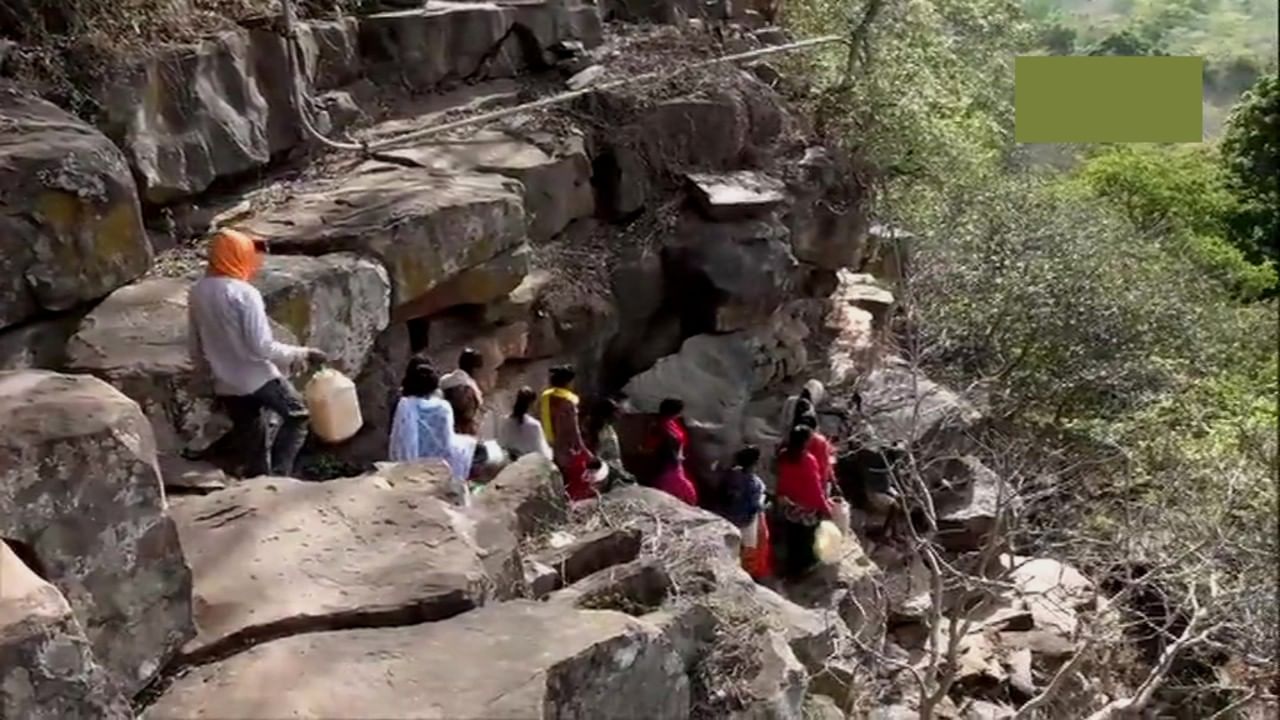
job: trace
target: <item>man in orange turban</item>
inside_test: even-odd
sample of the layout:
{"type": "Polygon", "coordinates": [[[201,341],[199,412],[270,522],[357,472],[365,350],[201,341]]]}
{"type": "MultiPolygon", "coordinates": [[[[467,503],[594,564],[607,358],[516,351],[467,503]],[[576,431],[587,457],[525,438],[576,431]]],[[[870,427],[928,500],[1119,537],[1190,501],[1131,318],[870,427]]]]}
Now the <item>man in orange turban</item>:
{"type": "Polygon", "coordinates": [[[321,350],[275,342],[261,293],[249,282],[262,264],[255,240],[236,230],[221,230],[212,237],[208,253],[208,274],[193,285],[189,294],[189,332],[191,356],[196,368],[212,376],[215,394],[223,401],[233,422],[233,433],[240,435],[232,447],[242,448],[247,455],[244,472],[246,477],[261,475],[292,476],[296,459],[307,437],[309,416],[304,402],[281,368],[288,372],[303,361],[315,365],[328,360],[321,350]],[[266,444],[267,429],[261,414],[264,409],[277,413],[283,421],[270,448],[266,444]]]}

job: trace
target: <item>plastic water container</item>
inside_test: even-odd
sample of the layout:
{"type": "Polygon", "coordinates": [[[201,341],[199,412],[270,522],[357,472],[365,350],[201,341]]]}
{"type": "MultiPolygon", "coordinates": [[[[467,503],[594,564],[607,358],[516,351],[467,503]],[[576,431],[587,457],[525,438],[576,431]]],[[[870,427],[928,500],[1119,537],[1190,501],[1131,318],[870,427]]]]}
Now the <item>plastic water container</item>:
{"type": "Polygon", "coordinates": [[[814,553],[820,563],[827,564],[833,564],[839,560],[843,544],[843,535],[835,524],[829,520],[822,520],[816,529],[814,540],[814,553]]]}
{"type": "Polygon", "coordinates": [[[336,444],[348,440],[358,432],[363,423],[355,384],[341,372],[326,368],[316,373],[307,384],[304,395],[310,416],[310,424],[312,433],[326,443],[336,444]]]}
{"type": "Polygon", "coordinates": [[[848,536],[851,532],[851,513],[849,505],[842,499],[838,498],[834,498],[830,500],[832,508],[832,521],[837,527],[843,535],[848,536]]]}

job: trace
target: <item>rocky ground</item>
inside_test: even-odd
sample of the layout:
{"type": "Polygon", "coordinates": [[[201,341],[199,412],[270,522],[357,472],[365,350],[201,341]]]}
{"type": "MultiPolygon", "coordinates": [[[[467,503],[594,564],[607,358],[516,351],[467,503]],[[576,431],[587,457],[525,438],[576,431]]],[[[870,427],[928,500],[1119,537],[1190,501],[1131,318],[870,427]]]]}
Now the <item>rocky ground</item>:
{"type": "MultiPolygon", "coordinates": [[[[148,54],[96,89],[104,111],[93,126],[11,82],[0,80],[0,662],[0,717],[899,717],[920,703],[909,679],[926,662],[929,594],[920,567],[896,545],[850,536],[842,560],[799,586],[761,587],[738,567],[738,531],[715,516],[639,487],[567,508],[555,469],[529,457],[507,468],[465,509],[453,504],[436,465],[382,465],[391,404],[409,354],[423,352],[447,367],[466,345],[485,354],[488,411],[502,412],[519,386],[540,385],[553,362],[576,362],[585,394],[624,389],[637,411],[623,422],[627,446],[661,397],[682,396],[695,427],[696,467],[703,474],[745,440],[773,448],[782,398],[810,376],[828,384],[823,420],[835,436],[856,433],[865,448],[944,447],[955,461],[938,470],[939,544],[960,559],[991,533],[995,479],[966,440],[982,418],[961,396],[927,382],[883,341],[906,241],[868,218],[855,167],[811,131],[775,68],[761,61],[650,85],[587,93],[570,103],[372,152],[323,149],[301,132],[280,36],[257,24],[148,54]],[[201,270],[203,237],[226,224],[266,237],[271,255],[257,280],[279,337],[322,347],[358,384],[366,427],[349,444],[306,449],[309,478],[230,479],[219,467],[182,461],[182,449],[206,449],[227,426],[186,356],[186,287],[201,270]]],[[[659,2],[644,7],[502,0],[490,4],[429,2],[366,17],[306,21],[300,37],[308,111],[325,133],[373,141],[565,90],[786,40],[753,10],[659,2]]],[[[952,717],[1003,717],[1008,704],[1036,693],[1070,652],[1075,613],[1093,598],[1088,581],[1053,561],[1002,557],[1008,580],[964,635],[961,679],[938,710],[952,717]]]]}

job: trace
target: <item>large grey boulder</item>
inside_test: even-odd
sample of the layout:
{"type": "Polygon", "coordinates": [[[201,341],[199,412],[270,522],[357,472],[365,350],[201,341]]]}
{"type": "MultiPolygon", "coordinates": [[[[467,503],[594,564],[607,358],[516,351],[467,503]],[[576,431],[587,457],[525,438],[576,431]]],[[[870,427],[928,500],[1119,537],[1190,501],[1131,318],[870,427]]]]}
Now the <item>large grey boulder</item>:
{"type": "Polygon", "coordinates": [[[705,450],[717,457],[727,457],[741,441],[746,432],[747,408],[754,394],[775,383],[793,376],[806,366],[807,356],[804,343],[809,331],[792,306],[783,306],[765,323],[749,331],[712,335],[698,335],[685,340],[678,353],[662,358],[650,369],[632,378],[623,389],[636,409],[643,412],[655,412],[662,399],[672,397],[683,399],[686,417],[702,425],[710,444],[705,450]]]}
{"type": "Polygon", "coordinates": [[[343,86],[357,78],[361,70],[361,61],[359,43],[359,23],[356,17],[346,17],[328,21],[314,20],[298,23],[297,27],[300,59],[305,76],[316,90],[328,90],[343,86]]]}
{"type": "Polygon", "coordinates": [[[739,161],[747,144],[750,131],[750,119],[745,106],[736,96],[726,92],[709,97],[666,101],[654,107],[640,122],[643,151],[651,167],[677,169],[727,169],[739,161]]]}
{"type": "Polygon", "coordinates": [[[430,91],[446,80],[466,80],[487,77],[510,77],[526,66],[527,60],[518,44],[504,44],[516,17],[514,11],[494,4],[437,2],[433,0],[413,9],[374,14],[363,18],[361,24],[361,49],[376,70],[396,75],[403,85],[418,91],[430,91]]]}
{"type": "Polygon", "coordinates": [[[529,239],[536,243],[548,241],[575,220],[591,216],[594,211],[594,195],[591,184],[591,167],[581,135],[576,133],[558,135],[542,132],[525,133],[518,137],[510,133],[485,130],[469,136],[463,141],[421,145],[387,152],[389,156],[403,159],[426,168],[461,173],[472,171],[500,174],[521,181],[529,239]]]}
{"type": "Polygon", "coordinates": [[[856,271],[860,269],[867,250],[870,221],[867,208],[867,193],[856,179],[857,173],[840,154],[822,146],[810,146],[800,158],[786,160],[788,187],[794,200],[787,212],[786,219],[791,232],[793,249],[798,258],[830,272],[845,269],[856,271]]]}
{"type": "MultiPolygon", "coordinates": [[[[399,321],[417,318],[426,318],[453,307],[464,305],[476,305],[487,306],[508,296],[522,284],[530,269],[530,254],[528,245],[521,245],[486,261],[462,271],[410,302],[397,307],[395,319],[399,321]]],[[[526,306],[523,313],[513,307],[510,319],[528,319],[530,310],[526,306]]]]}
{"type": "Polygon", "coordinates": [[[976,429],[982,418],[980,412],[954,392],[930,380],[901,357],[889,356],[881,359],[878,365],[860,383],[864,424],[861,430],[863,443],[872,447],[912,447],[924,457],[939,458],[951,453],[959,453],[971,445],[970,434],[976,429]]]}
{"type": "Polygon", "coordinates": [[[49,103],[0,83],[0,329],[47,310],[66,310],[78,304],[101,297],[146,272],[152,261],[152,247],[144,231],[134,180],[120,151],[101,133],[49,103]]]}
{"type": "Polygon", "coordinates": [[[831,297],[821,322],[826,335],[830,338],[827,344],[825,362],[829,384],[838,387],[854,381],[869,371],[877,353],[877,330],[872,313],[855,302],[857,290],[845,282],[850,275],[842,273],[837,276],[837,287],[831,297]]]}
{"type": "MultiPolygon", "coordinates": [[[[217,180],[264,166],[273,156],[293,148],[303,140],[299,110],[293,99],[283,37],[266,29],[237,29],[191,44],[170,46],[147,54],[105,83],[98,95],[104,110],[103,128],[122,148],[140,180],[143,198],[152,203],[166,203],[199,194],[217,180]]],[[[299,81],[309,88],[328,89],[352,80],[359,73],[355,19],[302,24],[298,25],[301,62],[299,81]]]]}
{"type": "Polygon", "coordinates": [[[785,635],[779,632],[771,631],[755,639],[755,656],[759,668],[749,682],[748,690],[749,696],[743,709],[729,714],[736,720],[800,720],[804,717],[803,707],[808,687],[808,676],[803,665],[789,646],[785,635]]]}
{"type": "Polygon", "coordinates": [[[705,278],[726,302],[750,312],[752,316],[764,318],[790,295],[796,286],[798,264],[788,244],[788,229],[775,219],[749,220],[733,222],[708,222],[691,215],[685,215],[665,244],[665,254],[677,267],[705,278]]]}
{"type": "Polygon", "coordinates": [[[391,472],[319,483],[286,478],[255,478],[215,494],[183,500],[172,512],[194,575],[194,603],[198,636],[184,649],[189,656],[207,656],[229,647],[279,635],[358,624],[440,620],[483,604],[492,590],[467,520],[439,497],[448,486],[447,468],[438,463],[394,467],[391,472]]]}
{"type": "Polygon", "coordinates": [[[867,273],[893,286],[900,284],[906,277],[911,261],[915,237],[907,231],[873,222],[869,229],[863,259],[862,272],[867,273]]]}
{"type": "Polygon", "coordinates": [[[150,56],[115,77],[102,94],[106,131],[124,150],[141,183],[142,194],[149,202],[162,203],[201,193],[217,178],[238,174],[265,164],[271,157],[270,106],[255,78],[255,59],[249,31],[228,32],[193,45],[178,46],[150,56]]]}
{"type": "Polygon", "coordinates": [[[523,243],[525,235],[520,183],[500,176],[483,174],[447,175],[427,169],[370,161],[357,164],[334,177],[317,179],[296,188],[290,197],[257,213],[243,223],[244,229],[270,240],[272,252],[318,256],[346,250],[373,257],[387,269],[391,284],[393,308],[416,299],[461,271],[479,265],[523,243]]]}
{"type": "Polygon", "coordinates": [[[263,644],[217,663],[201,666],[179,677],[143,717],[170,720],[204,717],[289,717],[321,714],[335,718],[637,718],[677,720],[690,716],[689,684],[678,656],[656,628],[619,612],[579,610],[560,604],[518,601],[489,606],[440,622],[404,627],[303,634],[263,644]]]}
{"type": "Polygon", "coordinates": [[[782,633],[796,656],[811,674],[820,672],[829,659],[849,650],[849,631],[834,608],[811,609],[799,605],[769,589],[759,586],[753,599],[764,611],[776,630],[782,633]]]}
{"type": "Polygon", "coordinates": [[[66,346],[69,339],[74,333],[88,307],[49,317],[44,317],[5,329],[0,331],[0,370],[42,369],[55,370],[61,369],[65,363],[66,346]]]}
{"type": "Polygon", "coordinates": [[[411,8],[368,15],[361,19],[361,48],[376,72],[395,76],[404,85],[416,91],[430,91],[443,83],[509,77],[547,62],[546,50],[558,42],[576,40],[591,48],[602,42],[601,20],[593,4],[579,2],[500,0],[488,3],[428,1],[411,8]]]}
{"type": "Polygon", "coordinates": [[[195,379],[188,347],[187,293],[192,280],[184,278],[149,278],[117,290],[87,315],[67,345],[68,367],[75,372],[91,373],[107,381],[139,405],[151,423],[159,452],[176,455],[188,442],[206,445],[229,428],[228,422],[214,411],[212,383],[195,379]]]}
{"type": "MultiPolygon", "coordinates": [[[[174,453],[186,445],[205,447],[227,428],[226,420],[214,410],[210,379],[196,377],[189,353],[187,295],[195,277],[149,278],[118,290],[86,316],[67,347],[68,368],[102,377],[140,404],[152,422],[161,452],[174,453]]],[[[254,282],[261,291],[278,341],[319,346],[331,355],[333,366],[352,377],[359,375],[375,342],[389,321],[389,282],[384,268],[372,261],[341,253],[318,257],[270,256],[254,282]]]]}
{"type": "Polygon", "coordinates": [[[524,540],[536,534],[544,533],[567,518],[567,499],[560,474],[552,462],[536,454],[529,454],[502,469],[495,479],[486,484],[466,512],[474,523],[474,535],[488,572],[497,584],[496,593],[501,598],[521,596],[525,591],[525,576],[521,551],[524,540]]]}
{"type": "Polygon", "coordinates": [[[290,330],[299,343],[323,349],[328,355],[331,366],[353,377],[363,369],[370,349],[378,336],[388,325],[390,305],[390,282],[385,269],[378,264],[349,254],[332,254],[321,257],[270,256],[253,283],[262,293],[270,318],[290,330]]]}
{"type": "Polygon", "coordinates": [[[743,408],[751,396],[756,359],[745,332],[726,335],[697,335],[686,340],[677,354],[663,358],[649,370],[633,378],[623,390],[636,409],[645,412],[655,412],[662,399],[670,397],[680,398],[685,402],[686,416],[699,422],[718,424],[737,424],[743,408]]]}
{"type": "Polygon", "coordinates": [[[868,221],[861,207],[855,203],[843,202],[837,199],[818,197],[798,201],[788,215],[792,248],[797,258],[825,270],[857,269],[862,265],[867,243],[868,221]]]}
{"type": "Polygon", "coordinates": [[[691,173],[688,177],[693,195],[702,213],[709,219],[715,221],[728,221],[748,219],[767,214],[786,200],[785,187],[782,182],[764,173],[755,171],[736,171],[727,173],[691,173]]]}
{"type": "Polygon", "coordinates": [[[543,63],[549,63],[555,59],[550,50],[559,43],[577,42],[585,49],[591,49],[600,45],[604,39],[603,19],[597,3],[585,0],[498,0],[499,4],[513,8],[516,12],[515,23],[524,37],[531,38],[533,44],[542,51],[537,58],[543,63]]]}
{"type": "Polygon", "coordinates": [[[669,494],[653,488],[633,485],[614,490],[593,501],[575,505],[575,517],[598,516],[618,519],[618,527],[638,530],[643,538],[640,562],[659,564],[682,594],[681,601],[713,596],[732,598],[734,604],[750,607],[757,585],[742,568],[740,561],[740,533],[733,525],[710,511],[689,505],[669,494]]]}
{"type": "Polygon", "coordinates": [[[958,552],[979,550],[988,542],[1002,512],[1009,512],[1015,499],[1011,490],[1004,485],[996,474],[975,457],[965,456],[949,462],[945,479],[951,490],[936,494],[935,505],[938,514],[936,540],[943,548],[958,552]]]}
{"type": "Polygon", "coordinates": [[[130,707],[118,688],[94,658],[91,647],[65,598],[23,562],[6,543],[0,541],[0,717],[36,720],[60,720],[74,717],[89,720],[123,720],[133,717],[130,707]]]}
{"type": "Polygon", "coordinates": [[[0,535],[27,544],[44,569],[46,577],[66,596],[92,643],[98,659],[128,695],[142,687],[193,633],[191,611],[191,578],[173,521],[166,515],[166,501],[157,470],[153,433],[138,405],[99,379],[40,371],[0,372],[0,535]]]}

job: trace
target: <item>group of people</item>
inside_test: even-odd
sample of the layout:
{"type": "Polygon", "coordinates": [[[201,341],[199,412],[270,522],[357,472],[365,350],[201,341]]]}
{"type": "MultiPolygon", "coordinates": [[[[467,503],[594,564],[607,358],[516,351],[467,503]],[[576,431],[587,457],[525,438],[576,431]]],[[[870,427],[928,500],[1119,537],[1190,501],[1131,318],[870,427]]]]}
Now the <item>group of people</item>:
{"type": "Polygon", "coordinates": [[[718,511],[742,530],[743,566],[757,579],[775,575],[785,578],[801,578],[818,564],[815,546],[817,528],[823,521],[835,519],[841,493],[835,474],[835,447],[819,429],[815,406],[821,395],[821,385],[811,381],[800,393],[785,401],[781,422],[785,435],[774,460],[776,483],[771,507],[765,507],[764,486],[755,470],[762,456],[757,448],[749,446],[738,451],[730,468],[720,474],[719,484],[722,503],[718,511]]]}
{"type": "MultiPolygon", "coordinates": [[[[541,393],[527,387],[518,390],[509,413],[497,420],[492,444],[480,440],[484,395],[476,376],[485,364],[481,354],[468,348],[461,353],[455,370],[441,375],[428,359],[415,357],[408,363],[391,423],[387,454],[392,462],[434,458],[444,461],[464,503],[469,496],[470,479],[479,463],[514,460],[532,452],[551,459],[561,471],[568,496],[575,501],[592,497],[613,486],[638,480],[624,465],[616,423],[621,407],[617,398],[601,398],[585,413],[573,388],[577,373],[570,365],[553,368],[541,393]],[[489,458],[494,443],[505,458],[489,458]]],[[[691,505],[700,505],[718,512],[742,530],[743,564],[754,577],[804,574],[816,563],[813,544],[817,524],[833,516],[833,497],[840,493],[834,480],[832,444],[819,432],[814,406],[820,400],[821,386],[812,382],[784,406],[782,423],[787,435],[776,457],[777,484],[770,513],[764,484],[756,470],[763,456],[758,448],[746,446],[735,453],[730,467],[717,469],[701,494],[686,465],[690,432],[683,419],[684,403],[676,398],[664,399],[642,449],[648,459],[639,479],[691,505]]],[[[250,281],[261,265],[260,245],[243,233],[228,230],[217,233],[210,244],[207,274],[192,287],[189,297],[191,355],[196,368],[213,378],[214,391],[232,416],[237,447],[246,454],[245,475],[290,475],[307,435],[308,415],[304,401],[281,370],[302,362],[320,364],[328,360],[320,349],[283,344],[273,339],[262,296],[250,281]],[[268,408],[283,420],[269,446],[261,412],[268,408]]]]}
{"type": "Polygon", "coordinates": [[[631,478],[622,466],[620,446],[613,423],[619,409],[616,400],[602,400],[583,424],[579,419],[580,399],[572,388],[577,373],[571,366],[559,366],[550,370],[548,387],[539,394],[527,386],[517,392],[509,414],[497,420],[493,441],[505,458],[489,458],[485,443],[479,442],[483,394],[474,374],[484,366],[480,354],[469,349],[462,351],[457,369],[440,377],[427,359],[415,358],[409,364],[391,426],[389,456],[394,462],[438,457],[445,461],[465,498],[475,463],[513,461],[527,454],[538,454],[554,462],[562,472],[569,497],[581,500],[595,495],[605,483],[628,482],[631,478]]]}

